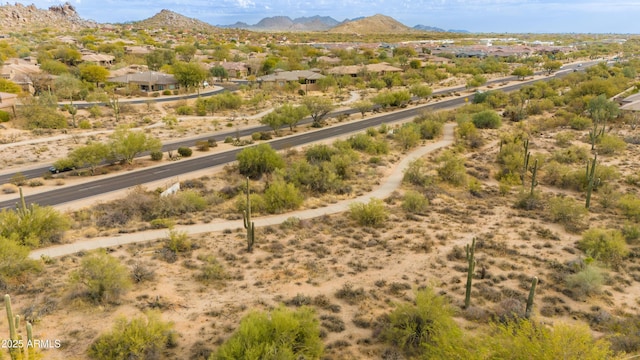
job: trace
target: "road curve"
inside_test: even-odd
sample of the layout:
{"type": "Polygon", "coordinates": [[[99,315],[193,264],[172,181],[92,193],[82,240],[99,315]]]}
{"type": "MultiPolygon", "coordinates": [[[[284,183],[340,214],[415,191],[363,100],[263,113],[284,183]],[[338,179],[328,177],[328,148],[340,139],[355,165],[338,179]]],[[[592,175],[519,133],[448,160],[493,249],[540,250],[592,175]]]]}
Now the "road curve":
{"type": "MultiPolygon", "coordinates": [[[[452,144],[454,140],[454,130],[455,124],[449,123],[444,125],[444,136],[439,140],[421,147],[407,154],[394,168],[389,176],[383,180],[382,184],[373,191],[355,198],[340,201],[321,208],[303,210],[276,215],[254,218],[255,225],[259,226],[278,225],[291,216],[301,219],[308,219],[346,211],[351,203],[358,202],[367,202],[372,198],[382,199],[387,197],[400,186],[406,169],[410,162],[427,154],[452,144]]],[[[73,254],[82,251],[87,251],[99,248],[113,247],[128,244],[167,238],[168,230],[162,229],[125,234],[109,237],[102,237],[39,249],[32,251],[28,257],[39,260],[42,256],[57,257],[73,254]]],[[[244,226],[240,220],[231,221],[221,220],[205,224],[200,224],[176,227],[175,230],[184,232],[191,235],[203,233],[223,231],[225,229],[235,229],[244,226]]]]}

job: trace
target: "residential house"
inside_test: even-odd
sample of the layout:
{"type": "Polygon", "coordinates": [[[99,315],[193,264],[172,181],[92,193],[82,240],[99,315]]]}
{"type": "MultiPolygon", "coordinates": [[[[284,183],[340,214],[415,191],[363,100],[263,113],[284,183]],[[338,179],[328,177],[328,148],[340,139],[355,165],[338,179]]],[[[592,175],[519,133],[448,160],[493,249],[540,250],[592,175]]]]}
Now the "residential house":
{"type": "Polygon", "coordinates": [[[403,69],[392,66],[387,63],[376,63],[378,64],[356,65],[338,66],[330,69],[326,72],[329,74],[341,76],[347,75],[353,77],[363,76],[366,74],[373,73],[381,75],[384,75],[388,73],[403,72],[403,69]]]}
{"type": "Polygon", "coordinates": [[[326,76],[319,73],[307,70],[296,70],[294,71],[277,71],[273,74],[262,76],[257,79],[259,83],[272,83],[279,87],[283,87],[290,83],[295,83],[300,85],[304,85],[304,91],[312,91],[317,89],[316,81],[326,76]]]}
{"type": "Polygon", "coordinates": [[[13,82],[20,86],[25,93],[33,94],[35,90],[33,82],[33,77],[42,74],[40,67],[27,60],[14,58],[6,60],[0,70],[0,76],[5,79],[13,82]]]}
{"type": "Polygon", "coordinates": [[[87,62],[94,63],[101,66],[105,67],[109,67],[113,65],[115,58],[114,56],[106,54],[99,54],[87,52],[83,52],[81,59],[83,62],[87,62]]]}
{"type": "Polygon", "coordinates": [[[16,115],[15,107],[18,96],[18,95],[11,93],[0,92],[0,110],[6,111],[10,110],[15,118],[16,115]]]}
{"type": "Polygon", "coordinates": [[[247,63],[241,62],[225,61],[212,64],[213,67],[220,66],[226,70],[230,78],[242,79],[247,77],[248,74],[251,73],[251,67],[247,63]]]}
{"type": "Polygon", "coordinates": [[[140,91],[149,93],[150,92],[169,90],[174,90],[179,88],[179,84],[173,75],[150,71],[149,71],[126,74],[120,76],[108,78],[107,81],[113,83],[132,85],[137,86],[140,91]]]}

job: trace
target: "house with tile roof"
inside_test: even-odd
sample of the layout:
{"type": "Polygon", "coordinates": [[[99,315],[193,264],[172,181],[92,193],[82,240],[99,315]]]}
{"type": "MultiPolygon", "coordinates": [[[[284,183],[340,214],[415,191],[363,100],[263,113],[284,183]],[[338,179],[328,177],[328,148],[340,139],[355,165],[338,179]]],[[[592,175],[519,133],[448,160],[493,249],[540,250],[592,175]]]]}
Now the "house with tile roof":
{"type": "Polygon", "coordinates": [[[152,71],[144,71],[146,72],[131,73],[109,78],[106,80],[111,83],[134,85],[142,92],[151,92],[167,90],[174,90],[179,89],[179,84],[173,75],[152,71]]]}

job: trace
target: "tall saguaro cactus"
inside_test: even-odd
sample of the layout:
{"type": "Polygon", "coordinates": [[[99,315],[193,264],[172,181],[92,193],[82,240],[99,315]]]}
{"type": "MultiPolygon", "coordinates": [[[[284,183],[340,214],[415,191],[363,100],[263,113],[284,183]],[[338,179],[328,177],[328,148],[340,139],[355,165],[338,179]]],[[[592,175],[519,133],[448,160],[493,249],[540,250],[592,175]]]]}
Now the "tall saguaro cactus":
{"type": "Polygon", "coordinates": [[[588,209],[590,208],[591,195],[594,188],[600,184],[600,179],[595,179],[595,172],[597,160],[597,153],[596,153],[592,162],[587,161],[586,170],[586,174],[587,184],[586,195],[585,208],[588,209]]]}
{"type": "Polygon", "coordinates": [[[529,294],[526,305],[525,316],[526,319],[529,319],[531,315],[533,304],[535,294],[536,286],[538,282],[538,278],[534,277],[532,280],[531,286],[529,294]]]}
{"type": "Polygon", "coordinates": [[[532,175],[530,191],[530,195],[533,196],[535,187],[539,184],[538,183],[536,179],[537,175],[538,163],[538,159],[536,159],[534,163],[534,165],[532,169],[532,175]]]}
{"type": "Polygon", "coordinates": [[[8,343],[10,358],[13,360],[27,360],[38,359],[38,356],[34,347],[32,326],[30,322],[26,322],[26,327],[27,337],[26,342],[18,332],[18,329],[20,325],[20,315],[14,315],[12,309],[10,295],[6,294],[4,298],[9,328],[9,338],[10,342],[8,343]]]}
{"type": "Polygon", "coordinates": [[[247,232],[246,238],[247,240],[247,251],[252,253],[255,237],[254,226],[254,222],[251,221],[251,209],[250,196],[249,179],[247,176],[246,185],[247,189],[246,190],[246,207],[243,214],[243,225],[247,232]]]}
{"type": "Polygon", "coordinates": [[[522,174],[522,185],[524,188],[530,158],[530,152],[528,151],[529,147],[529,140],[525,139],[523,144],[524,150],[524,160],[522,174]]]}
{"type": "Polygon", "coordinates": [[[468,270],[466,286],[465,298],[465,302],[464,304],[465,308],[468,308],[470,304],[471,293],[472,281],[476,263],[474,256],[475,250],[475,243],[477,239],[473,238],[471,245],[467,244],[465,249],[466,251],[466,259],[468,263],[468,270]]]}

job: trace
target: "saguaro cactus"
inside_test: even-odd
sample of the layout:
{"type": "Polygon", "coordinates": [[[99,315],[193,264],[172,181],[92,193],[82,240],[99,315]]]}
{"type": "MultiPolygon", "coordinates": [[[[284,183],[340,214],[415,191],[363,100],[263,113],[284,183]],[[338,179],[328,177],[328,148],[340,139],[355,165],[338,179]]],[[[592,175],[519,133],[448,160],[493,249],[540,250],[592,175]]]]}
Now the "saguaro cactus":
{"type": "Polygon", "coordinates": [[[595,172],[597,160],[597,153],[596,153],[592,162],[587,161],[586,170],[587,187],[586,192],[586,200],[585,205],[586,209],[590,208],[591,195],[594,188],[598,186],[601,180],[595,178],[595,172]]]}
{"type": "Polygon", "coordinates": [[[524,150],[524,158],[522,174],[522,185],[524,188],[525,184],[526,176],[528,171],[528,167],[530,158],[530,152],[528,151],[529,147],[529,140],[525,139],[523,144],[524,150]]]}
{"type": "Polygon", "coordinates": [[[526,305],[525,316],[525,318],[529,319],[530,318],[535,294],[536,286],[538,282],[538,278],[535,276],[532,280],[531,286],[529,294],[526,305]]]}
{"type": "Polygon", "coordinates": [[[538,183],[536,179],[537,176],[538,160],[537,158],[534,163],[534,165],[532,169],[532,175],[530,191],[530,195],[533,196],[535,187],[536,185],[537,187],[538,183]]]}
{"type": "Polygon", "coordinates": [[[249,179],[247,176],[246,185],[247,188],[246,193],[246,207],[243,213],[243,225],[247,232],[246,238],[247,240],[247,251],[251,253],[253,248],[255,237],[254,226],[254,222],[251,221],[251,209],[250,196],[249,179]]]}
{"type": "Polygon", "coordinates": [[[9,349],[10,358],[13,360],[22,360],[37,359],[38,356],[34,347],[32,326],[30,322],[26,322],[26,327],[27,337],[26,341],[22,339],[22,336],[17,332],[20,325],[20,315],[14,315],[12,309],[10,295],[6,294],[4,298],[9,328],[9,338],[10,342],[7,344],[9,349]]]}
{"type": "Polygon", "coordinates": [[[475,243],[476,239],[474,237],[470,246],[468,243],[465,248],[466,252],[466,259],[468,263],[468,270],[466,287],[465,298],[465,302],[464,304],[465,308],[468,308],[470,304],[472,281],[476,263],[474,257],[475,247],[475,243]]]}

